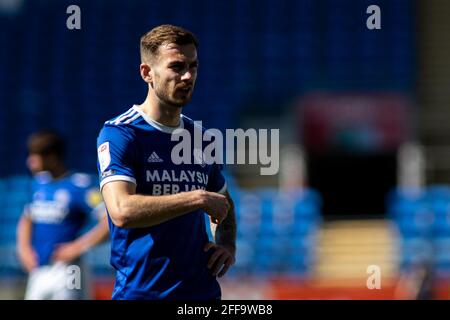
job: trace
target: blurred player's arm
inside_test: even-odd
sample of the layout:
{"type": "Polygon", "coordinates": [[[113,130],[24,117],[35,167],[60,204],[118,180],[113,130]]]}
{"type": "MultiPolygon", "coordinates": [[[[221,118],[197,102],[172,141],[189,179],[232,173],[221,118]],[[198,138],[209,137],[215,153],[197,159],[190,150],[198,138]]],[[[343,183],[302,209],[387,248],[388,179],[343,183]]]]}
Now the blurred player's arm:
{"type": "Polygon", "coordinates": [[[225,194],[230,206],[227,217],[221,224],[215,225],[213,223],[214,229],[213,228],[214,237],[216,244],[222,245],[231,249],[235,254],[236,246],[236,231],[237,229],[235,212],[234,203],[229,194],[227,190],[225,194]]]}
{"type": "Polygon", "coordinates": [[[136,194],[136,188],[135,184],[124,181],[113,181],[104,185],[102,189],[102,195],[108,209],[109,214],[113,222],[116,226],[124,228],[141,227],[147,227],[159,224],[182,215],[202,208],[209,215],[220,223],[226,218],[229,207],[229,205],[226,197],[218,193],[201,190],[197,190],[168,195],[154,196],[136,194]]]}
{"type": "Polygon", "coordinates": [[[71,262],[92,248],[108,239],[109,232],[109,228],[107,220],[107,214],[104,205],[103,208],[99,214],[99,220],[97,224],[91,229],[73,241],[67,243],[63,243],[58,246],[53,253],[52,260],[57,261],[71,262]]]}
{"type": "Polygon", "coordinates": [[[230,206],[226,219],[220,224],[216,225],[211,222],[212,232],[214,236],[215,243],[209,242],[205,247],[205,251],[207,251],[214,247],[215,251],[211,256],[207,266],[211,269],[213,274],[222,277],[235,262],[236,250],[236,232],[237,228],[234,204],[227,190],[225,194],[230,206]]]}
{"type": "Polygon", "coordinates": [[[18,257],[21,263],[25,270],[29,272],[38,265],[38,259],[36,254],[31,244],[32,228],[32,222],[31,218],[28,213],[27,209],[25,209],[18,223],[17,227],[17,231],[16,248],[18,257]]]}

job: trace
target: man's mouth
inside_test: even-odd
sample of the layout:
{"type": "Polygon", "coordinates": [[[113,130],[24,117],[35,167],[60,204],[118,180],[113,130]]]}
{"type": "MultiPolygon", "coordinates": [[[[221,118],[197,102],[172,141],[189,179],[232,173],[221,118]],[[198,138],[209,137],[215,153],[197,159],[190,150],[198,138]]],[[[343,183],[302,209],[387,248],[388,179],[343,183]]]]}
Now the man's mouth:
{"type": "Polygon", "coordinates": [[[192,87],[181,87],[183,88],[179,88],[179,90],[185,93],[189,93],[191,91],[192,87]]]}

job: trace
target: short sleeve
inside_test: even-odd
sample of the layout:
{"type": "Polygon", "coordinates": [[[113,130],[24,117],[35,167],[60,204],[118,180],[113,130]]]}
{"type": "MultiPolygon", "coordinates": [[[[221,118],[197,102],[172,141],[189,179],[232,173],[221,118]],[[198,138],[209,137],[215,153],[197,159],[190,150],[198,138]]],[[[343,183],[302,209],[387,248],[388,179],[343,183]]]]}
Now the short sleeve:
{"type": "Polygon", "coordinates": [[[206,190],[209,191],[224,194],[227,188],[226,182],[224,177],[222,173],[223,165],[214,163],[212,166],[210,174],[208,180],[208,182],[206,190]]]}
{"type": "Polygon", "coordinates": [[[132,136],[127,130],[122,127],[114,125],[105,125],[101,131],[97,140],[97,166],[99,174],[100,184],[100,191],[105,184],[114,181],[127,181],[136,184],[136,180],[133,166],[134,160],[134,152],[132,136]]]}

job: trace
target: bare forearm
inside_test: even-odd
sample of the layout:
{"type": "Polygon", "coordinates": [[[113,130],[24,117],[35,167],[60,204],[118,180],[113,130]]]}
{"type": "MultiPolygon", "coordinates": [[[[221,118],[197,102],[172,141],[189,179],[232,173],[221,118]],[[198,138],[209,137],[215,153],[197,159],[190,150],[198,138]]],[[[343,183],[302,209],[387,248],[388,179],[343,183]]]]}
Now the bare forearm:
{"type": "Polygon", "coordinates": [[[17,229],[17,244],[18,248],[30,247],[31,245],[31,240],[32,224],[30,219],[26,216],[22,216],[20,219],[17,229]]]}
{"type": "Polygon", "coordinates": [[[220,245],[227,247],[233,250],[233,254],[236,249],[236,228],[237,230],[236,222],[236,218],[233,206],[229,211],[226,219],[220,224],[216,226],[215,233],[215,242],[220,245]]]}
{"type": "Polygon", "coordinates": [[[17,244],[16,248],[18,257],[22,265],[27,272],[29,272],[35,268],[38,264],[38,257],[34,251],[32,247],[31,241],[32,235],[32,220],[27,214],[23,214],[20,219],[17,228],[17,244]]]}
{"type": "Polygon", "coordinates": [[[192,191],[190,192],[185,192],[172,195],[155,196],[135,195],[129,195],[121,206],[126,213],[125,216],[124,227],[147,227],[159,224],[182,215],[196,210],[202,208],[202,201],[197,191],[192,191]]]}
{"type": "Polygon", "coordinates": [[[109,232],[107,222],[107,218],[105,217],[92,229],[75,240],[80,249],[80,253],[83,253],[87,251],[91,248],[102,242],[107,240],[109,232]]]}

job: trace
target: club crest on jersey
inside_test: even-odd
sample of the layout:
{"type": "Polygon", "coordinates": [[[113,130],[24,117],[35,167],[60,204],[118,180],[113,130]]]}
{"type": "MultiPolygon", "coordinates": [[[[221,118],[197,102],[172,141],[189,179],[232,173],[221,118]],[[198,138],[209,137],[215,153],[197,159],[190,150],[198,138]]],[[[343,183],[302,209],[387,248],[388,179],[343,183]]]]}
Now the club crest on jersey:
{"type": "Polygon", "coordinates": [[[68,191],[64,189],[60,189],[56,191],[54,195],[54,200],[64,206],[68,204],[70,200],[70,195],[68,191]]]}
{"type": "Polygon", "coordinates": [[[163,159],[160,158],[156,153],[157,152],[152,152],[152,154],[148,157],[147,162],[150,163],[159,163],[163,162],[163,159]]]}
{"type": "Polygon", "coordinates": [[[40,201],[45,200],[45,194],[43,192],[39,191],[38,191],[33,194],[33,200],[36,201],[40,201]]]}
{"type": "Polygon", "coordinates": [[[110,151],[109,146],[109,142],[105,142],[99,146],[98,149],[98,157],[100,166],[100,170],[103,172],[109,165],[111,161],[110,151]]]}

